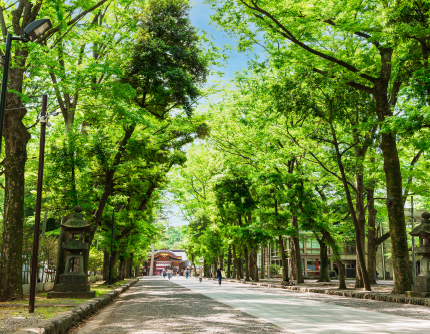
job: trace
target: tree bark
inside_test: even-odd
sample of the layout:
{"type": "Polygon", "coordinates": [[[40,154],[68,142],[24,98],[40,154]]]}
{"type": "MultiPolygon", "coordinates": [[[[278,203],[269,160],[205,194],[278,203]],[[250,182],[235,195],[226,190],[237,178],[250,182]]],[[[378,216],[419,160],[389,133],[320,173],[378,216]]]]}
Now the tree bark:
{"type": "Polygon", "coordinates": [[[261,268],[260,270],[261,274],[260,278],[263,279],[265,278],[265,248],[262,244],[261,249],[261,265],[260,263],[261,268]]]}
{"type": "MultiPolygon", "coordinates": [[[[3,164],[5,173],[4,214],[0,274],[0,301],[5,301],[16,298],[22,299],[22,257],[23,235],[24,207],[24,194],[25,190],[24,183],[25,164],[27,159],[26,146],[31,137],[22,120],[26,113],[26,109],[24,108],[20,96],[9,91],[6,96],[6,110],[3,135],[5,140],[5,158],[3,164]]],[[[25,60],[28,55],[27,47],[20,46],[14,57],[16,64],[14,68],[10,70],[9,75],[10,81],[8,89],[22,93],[22,88],[25,60]]]]}
{"type": "Polygon", "coordinates": [[[301,257],[300,248],[300,244],[298,232],[298,220],[296,216],[292,216],[292,226],[296,229],[297,233],[297,235],[292,238],[292,246],[290,247],[294,248],[295,255],[295,270],[297,283],[304,283],[303,272],[301,257]]]}
{"type": "Polygon", "coordinates": [[[248,249],[246,245],[244,247],[245,266],[245,281],[250,281],[250,278],[249,273],[250,275],[249,268],[249,258],[248,249]]]}
{"type": "MultiPolygon", "coordinates": [[[[404,213],[402,186],[402,178],[395,134],[390,132],[382,132],[380,147],[382,151],[384,160],[384,170],[386,182],[387,197],[386,204],[387,207],[391,241],[392,262],[394,274],[394,292],[400,294],[410,290],[413,282],[411,267],[409,261],[409,251],[407,239],[405,218],[404,213]]],[[[397,100],[397,95],[400,84],[394,83],[390,100],[388,100],[388,90],[391,74],[391,63],[393,50],[390,48],[380,49],[381,61],[381,75],[376,82],[374,88],[375,107],[379,123],[382,124],[387,116],[391,116],[397,100]]]]}
{"type": "Polygon", "coordinates": [[[324,236],[321,238],[317,238],[318,243],[319,241],[320,249],[320,273],[319,277],[318,282],[328,282],[330,281],[328,273],[329,262],[329,258],[327,253],[328,249],[326,244],[325,242],[326,240],[324,236]]]}
{"type": "Polygon", "coordinates": [[[258,270],[257,253],[257,248],[254,248],[253,252],[254,264],[253,269],[254,267],[254,276],[253,278],[255,282],[258,282],[259,280],[258,274],[258,270]]]}
{"type": "MultiPolygon", "coordinates": [[[[366,222],[364,200],[363,202],[364,194],[364,178],[363,171],[364,173],[363,161],[365,157],[368,146],[360,146],[356,145],[354,149],[356,168],[356,173],[355,177],[356,181],[355,207],[357,220],[360,231],[360,240],[356,240],[356,243],[360,242],[363,250],[365,249],[365,237],[366,233],[365,228],[366,222]]],[[[356,280],[355,285],[356,288],[364,288],[364,282],[361,265],[359,260],[359,256],[357,252],[356,280]]],[[[354,142],[358,142],[359,140],[358,134],[354,133],[354,142]]]]}
{"type": "Polygon", "coordinates": [[[207,263],[206,259],[204,259],[203,267],[204,271],[204,275],[206,278],[210,277],[209,273],[210,269],[209,271],[209,265],[207,263]]]}
{"type": "Polygon", "coordinates": [[[232,255],[231,250],[231,246],[230,244],[228,250],[227,267],[227,277],[230,278],[231,276],[231,265],[232,255]]]}
{"type": "Polygon", "coordinates": [[[233,253],[234,267],[234,271],[233,275],[238,281],[240,278],[239,261],[237,257],[236,250],[236,248],[234,244],[232,245],[233,253]]]}
{"type": "Polygon", "coordinates": [[[103,252],[103,280],[108,280],[109,274],[109,252],[105,250],[103,252]]]}
{"type": "Polygon", "coordinates": [[[213,267],[213,274],[212,272],[213,277],[216,277],[217,271],[217,262],[218,261],[214,260],[213,267]]]}
{"type": "Polygon", "coordinates": [[[285,252],[283,236],[279,235],[278,238],[280,249],[281,256],[282,262],[282,273],[283,271],[282,280],[284,282],[289,282],[288,272],[288,268],[287,259],[285,252]]]}
{"type": "Polygon", "coordinates": [[[345,271],[344,266],[341,260],[339,259],[337,259],[335,260],[338,267],[339,285],[339,289],[347,289],[345,281],[345,271]]]}
{"type": "Polygon", "coordinates": [[[129,265],[129,277],[131,278],[133,277],[132,274],[133,261],[134,253],[132,253],[130,254],[129,265]]]}
{"type": "Polygon", "coordinates": [[[254,276],[255,272],[254,268],[255,264],[254,252],[252,248],[249,255],[249,266],[250,276],[249,274],[251,280],[255,281],[255,277],[254,276]]]}

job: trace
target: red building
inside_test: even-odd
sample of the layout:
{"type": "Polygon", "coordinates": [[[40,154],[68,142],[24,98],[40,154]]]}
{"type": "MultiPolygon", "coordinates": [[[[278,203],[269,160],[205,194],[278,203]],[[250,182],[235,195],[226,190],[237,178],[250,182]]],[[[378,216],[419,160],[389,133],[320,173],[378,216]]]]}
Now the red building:
{"type": "MultiPolygon", "coordinates": [[[[182,275],[186,268],[191,269],[191,263],[187,260],[187,256],[185,250],[169,250],[164,249],[160,250],[156,250],[154,256],[154,266],[153,271],[154,275],[159,275],[165,270],[172,269],[173,272],[182,275]]],[[[149,255],[148,260],[145,267],[147,275],[149,274],[151,265],[151,255],[149,255]]]]}

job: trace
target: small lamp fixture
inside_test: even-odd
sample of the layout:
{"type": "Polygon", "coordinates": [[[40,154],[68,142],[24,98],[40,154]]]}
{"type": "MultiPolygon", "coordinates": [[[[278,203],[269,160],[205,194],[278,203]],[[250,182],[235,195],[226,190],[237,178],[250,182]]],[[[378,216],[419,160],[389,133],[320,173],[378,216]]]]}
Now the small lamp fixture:
{"type": "Polygon", "coordinates": [[[45,19],[40,19],[35,21],[31,23],[24,29],[24,33],[21,36],[23,42],[25,43],[29,41],[34,41],[47,31],[52,28],[52,24],[49,18],[43,18],[45,19]]]}
{"type": "Polygon", "coordinates": [[[15,40],[20,41],[25,43],[29,41],[36,41],[41,35],[47,31],[52,28],[52,24],[49,18],[43,18],[35,21],[31,23],[24,29],[24,33],[20,36],[14,36],[10,33],[7,33],[6,37],[5,50],[4,56],[1,57],[3,68],[3,75],[1,84],[0,101],[0,153],[1,151],[1,140],[3,131],[5,114],[6,98],[8,77],[10,64],[11,53],[11,49],[12,41],[15,40]]]}

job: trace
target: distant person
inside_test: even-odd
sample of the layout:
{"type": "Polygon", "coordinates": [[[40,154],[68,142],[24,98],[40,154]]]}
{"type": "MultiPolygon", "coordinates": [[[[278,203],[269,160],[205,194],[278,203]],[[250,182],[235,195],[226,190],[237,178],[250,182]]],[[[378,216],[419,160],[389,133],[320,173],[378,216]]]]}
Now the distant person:
{"type": "Polygon", "coordinates": [[[168,275],[168,279],[170,280],[171,279],[173,275],[173,272],[170,268],[167,273],[168,275]]]}
{"type": "Polygon", "coordinates": [[[187,280],[188,278],[189,272],[187,268],[185,272],[186,278],[187,280]]]}
{"type": "Polygon", "coordinates": [[[203,269],[200,269],[199,278],[199,282],[201,283],[202,282],[203,274],[203,269]]]}
{"type": "Polygon", "coordinates": [[[376,270],[376,280],[377,282],[379,278],[379,274],[376,270]]]}
{"type": "Polygon", "coordinates": [[[220,286],[221,286],[222,276],[222,269],[220,268],[218,268],[216,273],[218,280],[220,286]]]}
{"type": "Polygon", "coordinates": [[[166,276],[166,270],[163,270],[163,278],[167,277],[166,276]]]}

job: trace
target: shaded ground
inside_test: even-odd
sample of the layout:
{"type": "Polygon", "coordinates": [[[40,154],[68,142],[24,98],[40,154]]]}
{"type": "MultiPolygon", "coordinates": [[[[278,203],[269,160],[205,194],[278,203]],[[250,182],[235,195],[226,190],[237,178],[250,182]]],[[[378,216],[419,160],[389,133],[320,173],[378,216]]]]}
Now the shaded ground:
{"type": "MultiPolygon", "coordinates": [[[[47,299],[47,292],[37,292],[35,300],[35,312],[29,315],[28,311],[29,295],[24,295],[23,300],[15,300],[7,302],[0,302],[0,334],[10,334],[20,329],[31,326],[39,321],[52,317],[84,302],[86,299],[60,299],[62,298],[47,299]]],[[[91,290],[96,290],[96,296],[99,296],[112,290],[119,285],[126,283],[126,281],[117,282],[113,287],[107,287],[102,285],[103,281],[91,283],[91,290]]]]}
{"type": "MultiPolygon", "coordinates": [[[[329,290],[337,290],[339,285],[339,280],[333,280],[330,282],[319,282],[315,279],[305,279],[305,283],[293,284],[300,287],[313,288],[323,288],[329,290]]],[[[393,281],[378,281],[378,284],[372,284],[371,286],[372,292],[375,292],[383,294],[388,294],[395,295],[390,293],[394,289],[393,281]]],[[[354,292],[364,292],[362,288],[355,288],[355,280],[351,279],[346,279],[346,285],[348,290],[354,292]]],[[[281,286],[281,279],[259,279],[259,283],[264,283],[273,284],[281,286]]],[[[239,281],[244,281],[243,279],[239,281]]],[[[232,281],[237,281],[236,279],[232,281]]],[[[400,296],[399,294],[395,296],[400,296]]]]}
{"type": "MultiPolygon", "coordinates": [[[[302,299],[317,301],[340,306],[351,307],[358,309],[369,311],[376,311],[376,312],[425,320],[430,320],[430,307],[407,304],[379,301],[366,299],[352,298],[318,293],[304,292],[275,288],[271,288],[260,286],[228,282],[224,282],[223,284],[233,285],[237,289],[257,289],[269,293],[302,299]]],[[[382,284],[375,287],[372,285],[373,292],[385,293],[387,289],[391,291],[392,287],[388,284],[382,285],[382,284]]],[[[325,283],[307,282],[299,286],[320,287],[331,283],[325,283]]],[[[273,283],[276,281],[261,280],[261,282],[273,283]]],[[[362,289],[347,289],[350,290],[362,292],[362,289]]],[[[216,285],[216,280],[211,282],[216,285]]],[[[195,277],[191,279],[197,280],[195,277]]]]}
{"type": "Polygon", "coordinates": [[[155,278],[142,280],[119,297],[117,301],[100,311],[96,316],[69,332],[74,334],[89,333],[93,334],[102,333],[236,333],[292,333],[283,330],[263,320],[252,316],[180,286],[166,280],[155,278]]]}

